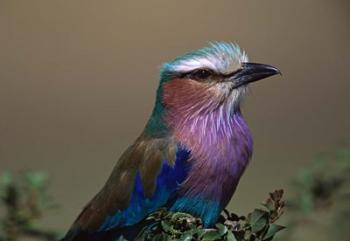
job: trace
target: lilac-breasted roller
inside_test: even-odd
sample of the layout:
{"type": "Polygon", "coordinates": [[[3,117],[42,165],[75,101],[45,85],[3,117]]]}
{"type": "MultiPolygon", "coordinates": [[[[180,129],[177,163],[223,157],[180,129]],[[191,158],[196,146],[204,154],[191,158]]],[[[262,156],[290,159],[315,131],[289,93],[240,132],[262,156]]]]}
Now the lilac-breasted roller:
{"type": "Polygon", "coordinates": [[[241,112],[240,105],[250,83],[280,73],[278,69],[269,65],[248,62],[247,55],[236,44],[220,42],[211,44],[207,47],[188,53],[162,65],[160,73],[160,83],[157,91],[154,109],[142,133],[130,147],[122,154],[105,185],[85,207],[63,240],[116,240],[121,234],[131,237],[147,215],[162,207],[166,207],[172,211],[187,212],[201,219],[205,228],[215,224],[221,212],[229,202],[251,157],[253,143],[251,134],[241,112]]]}

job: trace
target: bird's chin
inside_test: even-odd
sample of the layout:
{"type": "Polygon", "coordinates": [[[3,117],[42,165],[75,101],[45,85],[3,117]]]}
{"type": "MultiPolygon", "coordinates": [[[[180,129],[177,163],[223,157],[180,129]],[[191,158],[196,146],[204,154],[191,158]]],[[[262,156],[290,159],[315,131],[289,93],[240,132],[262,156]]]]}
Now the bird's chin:
{"type": "Polygon", "coordinates": [[[235,106],[239,106],[242,101],[243,101],[249,90],[248,85],[242,85],[242,86],[235,88],[234,87],[231,91],[231,98],[233,98],[235,103],[235,106]]]}
{"type": "Polygon", "coordinates": [[[232,86],[230,91],[233,92],[233,91],[246,92],[248,89],[248,84],[246,84],[236,87],[237,86],[232,86]]]}
{"type": "Polygon", "coordinates": [[[248,85],[242,85],[238,87],[235,88],[233,83],[225,82],[227,83],[222,83],[220,87],[219,87],[222,98],[225,101],[221,102],[228,108],[226,109],[231,111],[237,109],[240,105],[246,95],[247,95],[248,91],[248,85]]]}

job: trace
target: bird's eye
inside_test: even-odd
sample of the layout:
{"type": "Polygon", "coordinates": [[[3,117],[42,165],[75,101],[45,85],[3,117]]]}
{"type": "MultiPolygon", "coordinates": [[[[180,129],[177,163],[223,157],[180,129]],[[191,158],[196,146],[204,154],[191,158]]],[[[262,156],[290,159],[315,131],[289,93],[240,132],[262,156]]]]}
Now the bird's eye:
{"type": "Polygon", "coordinates": [[[200,80],[206,79],[212,75],[212,72],[210,70],[204,69],[198,69],[196,70],[195,70],[190,73],[190,77],[193,79],[200,80]]]}

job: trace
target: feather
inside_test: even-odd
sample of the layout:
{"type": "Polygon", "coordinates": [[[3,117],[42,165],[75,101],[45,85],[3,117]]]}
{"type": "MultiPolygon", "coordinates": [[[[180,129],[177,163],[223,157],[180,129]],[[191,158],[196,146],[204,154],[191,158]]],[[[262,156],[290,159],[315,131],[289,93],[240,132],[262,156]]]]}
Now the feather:
{"type": "Polygon", "coordinates": [[[101,233],[112,229],[130,226],[134,225],[142,220],[148,214],[165,205],[177,189],[179,183],[183,182],[187,175],[189,153],[180,147],[172,140],[168,138],[150,138],[143,133],[136,141],[120,158],[106,183],[99,193],[89,202],[78,217],[67,234],[65,240],[79,240],[88,233],[101,233]]]}
{"type": "MultiPolygon", "coordinates": [[[[211,43],[209,47],[188,53],[162,65],[159,84],[154,109],[142,135],[124,153],[118,161],[102,190],[88,203],[72,226],[65,239],[66,241],[115,240],[122,234],[135,234],[144,224],[144,218],[150,213],[164,206],[173,211],[187,212],[202,219],[204,227],[209,227],[215,224],[223,208],[228,204],[251,157],[253,144],[249,129],[240,111],[240,104],[247,91],[246,85],[241,85],[237,88],[235,75],[243,70],[247,65],[247,55],[234,43],[211,43]],[[192,73],[204,69],[210,69],[210,75],[199,79],[192,73]]],[[[272,74],[278,73],[276,68],[272,74]]],[[[268,70],[274,70],[270,65],[268,70]]]]}

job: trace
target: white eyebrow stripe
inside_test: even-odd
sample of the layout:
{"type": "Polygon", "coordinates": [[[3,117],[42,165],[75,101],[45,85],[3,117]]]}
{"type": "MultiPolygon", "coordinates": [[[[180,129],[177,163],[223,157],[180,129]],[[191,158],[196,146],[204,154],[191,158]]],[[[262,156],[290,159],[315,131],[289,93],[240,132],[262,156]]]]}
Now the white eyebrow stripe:
{"type": "Polygon", "coordinates": [[[206,68],[214,70],[218,70],[216,65],[215,65],[213,60],[209,60],[208,58],[197,58],[195,59],[185,60],[174,66],[174,70],[178,72],[189,72],[196,69],[202,68],[206,68]]]}
{"type": "Polygon", "coordinates": [[[233,72],[240,68],[243,62],[248,62],[248,58],[245,52],[239,48],[240,47],[236,44],[221,42],[216,42],[214,43],[210,43],[209,47],[190,52],[171,61],[162,65],[162,73],[169,73],[174,72],[183,73],[190,72],[196,69],[205,68],[213,70],[215,72],[222,74],[228,74],[233,72]]]}

